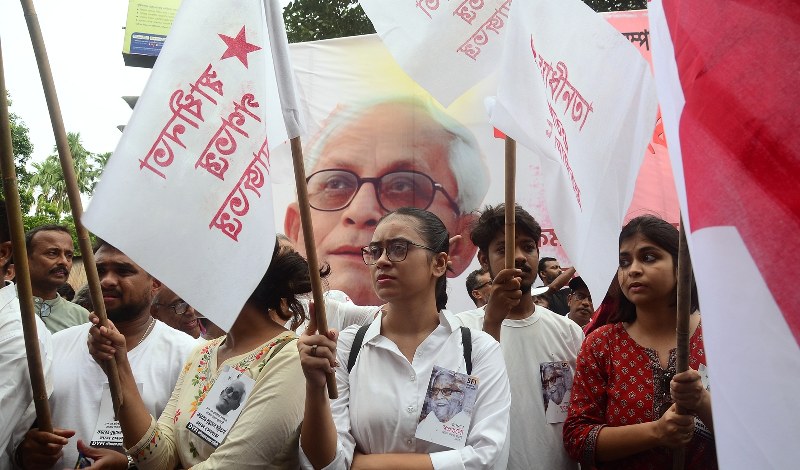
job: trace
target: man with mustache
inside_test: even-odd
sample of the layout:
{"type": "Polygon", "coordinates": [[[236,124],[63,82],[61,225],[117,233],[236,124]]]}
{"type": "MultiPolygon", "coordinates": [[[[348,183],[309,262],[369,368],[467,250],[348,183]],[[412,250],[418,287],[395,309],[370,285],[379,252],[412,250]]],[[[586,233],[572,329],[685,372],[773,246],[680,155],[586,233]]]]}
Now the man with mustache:
{"type": "Polygon", "coordinates": [[[485,207],[470,235],[473,242],[478,248],[478,258],[483,268],[489,271],[493,281],[488,303],[485,308],[460,313],[456,315],[466,327],[485,330],[499,340],[505,359],[512,394],[510,432],[510,454],[507,469],[575,470],[579,466],[566,454],[562,441],[563,422],[547,418],[542,398],[544,391],[540,369],[543,364],[566,361],[574,375],[577,355],[584,337],[581,328],[574,322],[534,303],[531,288],[536,279],[539,254],[540,226],[532,216],[518,205],[515,208],[515,247],[505,247],[505,206],[501,205],[485,207]],[[505,253],[507,249],[514,249],[515,268],[505,269],[505,253]]]}
{"type": "Polygon", "coordinates": [[[57,289],[67,282],[72,265],[74,250],[73,240],[69,231],[65,226],[55,225],[43,225],[26,232],[26,244],[32,289],[37,313],[50,331],[54,333],[73,326],[88,322],[88,310],[66,300],[58,294],[57,289]]]}
{"type": "MultiPolygon", "coordinates": [[[[78,462],[87,467],[91,459],[98,468],[127,468],[130,461],[121,448],[115,449],[94,448],[89,446],[97,427],[102,400],[110,400],[110,394],[104,386],[108,381],[101,367],[90,355],[87,346],[87,338],[92,324],[87,323],[66,329],[53,336],[53,351],[54,390],[50,402],[54,432],[48,433],[32,428],[18,448],[16,454],[22,468],[78,468],[78,462]]],[[[165,408],[186,359],[198,343],[194,338],[153,318],[149,312],[154,294],[162,284],[115,247],[101,241],[95,251],[95,259],[108,318],[125,337],[128,357],[148,411],[158,417],[165,408]]]]}
{"type": "Polygon", "coordinates": [[[584,282],[580,276],[574,278],[569,282],[569,286],[572,292],[568,297],[569,312],[567,317],[574,321],[582,328],[588,324],[592,317],[594,311],[591,294],[585,282],[584,282]]]}

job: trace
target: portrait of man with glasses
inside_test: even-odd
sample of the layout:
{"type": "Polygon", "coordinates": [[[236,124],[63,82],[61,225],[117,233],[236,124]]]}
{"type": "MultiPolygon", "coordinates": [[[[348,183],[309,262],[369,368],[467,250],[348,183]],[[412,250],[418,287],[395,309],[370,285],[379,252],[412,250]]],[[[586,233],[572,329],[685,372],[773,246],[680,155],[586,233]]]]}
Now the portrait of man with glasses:
{"type": "MultiPolygon", "coordinates": [[[[489,185],[488,171],[475,139],[468,129],[430,103],[405,98],[371,103],[335,112],[315,138],[310,142],[306,164],[309,199],[319,261],[331,266],[330,288],[345,291],[357,305],[374,305],[382,303],[373,292],[361,249],[368,244],[377,223],[385,214],[401,207],[415,207],[432,211],[443,221],[450,235],[466,234],[476,217],[472,212],[480,207],[489,185]]],[[[466,235],[450,246],[451,277],[459,276],[469,265],[477,250],[466,235]]],[[[298,204],[289,204],[284,221],[285,233],[300,252],[305,254],[298,204]]]]}

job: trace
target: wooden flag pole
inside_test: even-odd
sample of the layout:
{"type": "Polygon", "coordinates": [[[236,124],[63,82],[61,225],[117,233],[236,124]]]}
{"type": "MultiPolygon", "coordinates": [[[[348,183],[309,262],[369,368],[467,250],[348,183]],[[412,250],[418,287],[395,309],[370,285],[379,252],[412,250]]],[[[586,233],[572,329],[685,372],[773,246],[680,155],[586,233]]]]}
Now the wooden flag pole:
{"type": "MultiPolygon", "coordinates": [[[[682,220],[680,226],[678,261],[677,304],[677,329],[676,372],[680,373],[689,369],[689,337],[691,301],[692,271],[692,265],[685,234],[685,221],[682,220]]],[[[685,448],[681,447],[673,451],[673,470],[683,470],[685,463],[685,448]]],[[[679,406],[676,411],[680,414],[687,414],[687,410],[679,406]]]]}
{"type": "Polygon", "coordinates": [[[38,428],[43,431],[52,432],[53,430],[38,338],[36,318],[25,241],[25,234],[20,202],[12,142],[10,122],[2,56],[2,49],[0,48],[0,168],[2,174],[4,195],[12,244],[14,263],[16,271],[17,295],[19,299],[24,340],[38,428]]]}
{"type": "MultiPolygon", "coordinates": [[[[297,191],[298,202],[305,245],[305,249],[310,271],[314,304],[314,312],[318,331],[323,334],[328,331],[328,327],[321,279],[319,271],[319,264],[316,249],[309,202],[301,141],[299,137],[295,137],[290,140],[297,191]]],[[[332,399],[339,397],[334,373],[328,373],[327,378],[328,395],[332,399]]]]}
{"type": "MultiPolygon", "coordinates": [[[[89,235],[81,221],[83,210],[72,157],[70,151],[51,70],[38,19],[32,0],[21,0],[22,6],[32,43],[41,79],[53,129],[69,200],[78,238],[79,247],[81,252],[95,314],[99,317],[101,325],[107,325],[107,318],[89,235]]],[[[121,388],[115,360],[109,360],[106,364],[109,375],[109,383],[115,416],[122,402],[121,388]]]]}
{"type": "Polygon", "coordinates": [[[506,135],[505,140],[505,248],[505,268],[510,269],[515,267],[515,195],[516,173],[516,141],[506,135]]]}

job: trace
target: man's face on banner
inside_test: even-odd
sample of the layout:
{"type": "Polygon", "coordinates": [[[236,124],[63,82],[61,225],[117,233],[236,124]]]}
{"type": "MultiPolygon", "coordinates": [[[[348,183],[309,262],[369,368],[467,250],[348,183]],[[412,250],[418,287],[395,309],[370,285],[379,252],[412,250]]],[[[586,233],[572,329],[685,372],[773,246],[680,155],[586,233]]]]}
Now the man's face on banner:
{"type": "MultiPolygon", "coordinates": [[[[373,291],[368,270],[362,259],[361,248],[369,243],[377,223],[393,206],[397,193],[407,191],[411,180],[395,177],[393,172],[413,170],[424,175],[416,178],[419,187],[426,185],[423,195],[411,198],[416,206],[424,209],[430,199],[429,209],[443,221],[452,236],[466,231],[475,215],[461,215],[455,204],[459,189],[449,165],[449,148],[452,137],[422,109],[405,103],[386,103],[374,106],[338,129],[325,142],[316,165],[307,172],[310,177],[321,171],[337,169],[350,172],[346,179],[329,172],[321,184],[335,194],[335,190],[356,191],[349,204],[338,210],[321,210],[313,207],[333,201],[333,197],[327,196],[314,202],[312,184],[309,184],[315,240],[320,263],[327,263],[331,266],[330,287],[346,292],[358,305],[373,305],[382,303],[373,291]],[[362,182],[360,188],[352,175],[362,178],[384,178],[379,182],[362,182]],[[428,179],[442,187],[435,190],[428,179]]],[[[450,255],[456,275],[460,274],[470,263],[477,249],[464,237],[450,247],[450,255]]],[[[284,231],[301,253],[305,251],[297,202],[287,208],[284,231]]],[[[348,203],[346,194],[337,206],[348,203]]]]}

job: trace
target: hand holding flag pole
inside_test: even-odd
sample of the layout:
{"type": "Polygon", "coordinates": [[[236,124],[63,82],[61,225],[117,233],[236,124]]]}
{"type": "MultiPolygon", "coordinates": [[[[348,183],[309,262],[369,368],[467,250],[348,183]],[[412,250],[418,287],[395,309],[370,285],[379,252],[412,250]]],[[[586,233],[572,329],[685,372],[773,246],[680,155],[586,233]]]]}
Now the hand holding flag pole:
{"type": "MultiPolygon", "coordinates": [[[[691,305],[692,266],[686,238],[684,220],[682,220],[680,227],[678,259],[677,306],[677,328],[676,373],[680,373],[689,369],[689,337],[691,305]]],[[[681,447],[673,450],[673,470],[683,470],[685,462],[685,448],[681,447]]],[[[676,409],[679,414],[687,414],[687,410],[680,406],[676,409]]]]}
{"type": "MultiPolygon", "coordinates": [[[[299,137],[295,137],[290,140],[297,191],[298,202],[304,239],[312,286],[314,305],[314,313],[318,331],[322,334],[327,333],[328,329],[323,292],[316,249],[311,216],[301,142],[299,137]]],[[[334,373],[327,373],[327,384],[328,394],[331,399],[337,398],[338,394],[334,373]]]]}
{"type": "Polygon", "coordinates": [[[53,429],[39,345],[30,277],[18,186],[13,156],[12,140],[2,57],[2,53],[0,49],[0,169],[3,181],[3,189],[7,212],[16,272],[17,294],[20,304],[23,333],[38,427],[41,431],[52,432],[53,429]]]}
{"type": "MultiPolygon", "coordinates": [[[[95,314],[100,318],[100,325],[107,325],[107,318],[91,244],[88,233],[81,221],[83,209],[71,154],[61,114],[60,107],[41,30],[32,0],[21,0],[22,6],[32,43],[41,79],[55,137],[62,170],[78,238],[79,247],[83,257],[85,270],[95,314]]],[[[115,415],[119,410],[122,400],[119,378],[115,361],[108,361],[107,366],[111,394],[115,415]]],[[[19,261],[22,257],[15,257],[15,261],[19,261]]]]}

